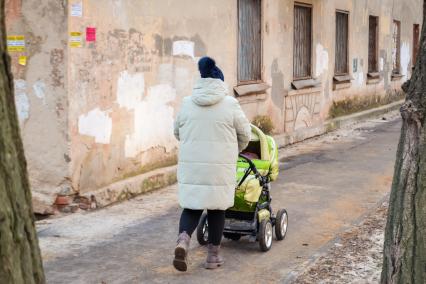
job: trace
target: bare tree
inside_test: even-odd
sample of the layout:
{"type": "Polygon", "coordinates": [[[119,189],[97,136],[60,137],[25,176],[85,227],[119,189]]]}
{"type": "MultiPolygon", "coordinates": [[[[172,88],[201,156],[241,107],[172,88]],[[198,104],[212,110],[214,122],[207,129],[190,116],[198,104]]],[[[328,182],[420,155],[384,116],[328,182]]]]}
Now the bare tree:
{"type": "Polygon", "coordinates": [[[0,0],[0,283],[44,283],[45,281],[39,247],[34,224],[33,213],[31,205],[31,194],[28,180],[26,164],[14,102],[13,79],[10,69],[10,59],[7,53],[6,44],[5,13],[5,0],[0,0]]]}
{"type": "Polygon", "coordinates": [[[407,95],[405,103],[401,108],[403,122],[397,154],[389,207],[384,246],[384,258],[381,279],[381,283],[426,283],[426,126],[425,122],[426,106],[426,24],[425,20],[426,12],[426,0],[424,0],[423,15],[423,22],[420,51],[417,60],[411,79],[402,86],[407,95]]]}

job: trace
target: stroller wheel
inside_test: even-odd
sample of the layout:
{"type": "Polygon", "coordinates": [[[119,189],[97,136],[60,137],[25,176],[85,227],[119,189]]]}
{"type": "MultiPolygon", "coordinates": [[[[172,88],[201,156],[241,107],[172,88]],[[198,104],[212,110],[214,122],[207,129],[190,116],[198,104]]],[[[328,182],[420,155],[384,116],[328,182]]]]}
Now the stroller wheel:
{"type": "Polygon", "coordinates": [[[233,233],[223,233],[223,236],[228,239],[230,239],[234,241],[238,241],[241,237],[241,235],[233,233]]]}
{"type": "Polygon", "coordinates": [[[258,238],[259,242],[260,249],[265,252],[269,250],[272,247],[273,230],[271,221],[269,219],[267,220],[262,220],[259,226],[258,238]]]}
{"type": "Polygon", "coordinates": [[[199,223],[197,227],[197,240],[200,245],[207,245],[208,241],[208,230],[207,213],[203,213],[200,219],[199,223]]]}
{"type": "Polygon", "coordinates": [[[288,226],[288,215],[286,210],[284,209],[280,209],[277,213],[276,218],[275,231],[276,239],[278,240],[282,240],[285,238],[288,226]]]}

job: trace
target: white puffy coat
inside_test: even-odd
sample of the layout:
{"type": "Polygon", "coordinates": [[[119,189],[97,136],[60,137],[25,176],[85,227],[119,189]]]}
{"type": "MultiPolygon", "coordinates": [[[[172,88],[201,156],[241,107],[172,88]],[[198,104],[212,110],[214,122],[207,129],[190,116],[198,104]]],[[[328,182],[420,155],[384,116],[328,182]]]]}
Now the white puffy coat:
{"type": "Polygon", "coordinates": [[[239,152],[246,147],[250,139],[251,128],[250,124],[236,99],[228,95],[227,85],[220,79],[202,78],[197,81],[194,87],[192,96],[184,97],[180,111],[175,122],[174,133],[176,137],[180,142],[179,148],[178,171],[177,175],[179,190],[179,202],[181,207],[191,209],[217,209],[224,210],[234,205],[234,192],[236,184],[236,164],[239,152]]]}

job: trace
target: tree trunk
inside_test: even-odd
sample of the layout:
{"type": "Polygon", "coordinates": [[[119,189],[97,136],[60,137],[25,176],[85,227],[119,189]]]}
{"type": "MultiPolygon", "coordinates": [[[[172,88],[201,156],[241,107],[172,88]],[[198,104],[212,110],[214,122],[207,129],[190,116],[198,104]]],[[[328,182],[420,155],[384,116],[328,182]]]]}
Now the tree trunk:
{"type": "Polygon", "coordinates": [[[403,84],[403,89],[407,95],[406,101],[401,108],[403,122],[397,154],[386,229],[385,233],[384,256],[381,279],[381,283],[417,283],[422,284],[426,283],[426,127],[425,123],[426,101],[426,24],[425,20],[426,8],[426,0],[424,0],[423,15],[423,24],[421,38],[421,45],[414,71],[410,80],[403,84]]]}
{"type": "Polygon", "coordinates": [[[0,0],[0,283],[45,283],[41,257],[36,234],[31,203],[31,195],[27,172],[26,163],[19,131],[19,126],[15,109],[13,85],[13,79],[10,69],[10,59],[7,53],[6,44],[5,13],[5,0],[0,0]]]}

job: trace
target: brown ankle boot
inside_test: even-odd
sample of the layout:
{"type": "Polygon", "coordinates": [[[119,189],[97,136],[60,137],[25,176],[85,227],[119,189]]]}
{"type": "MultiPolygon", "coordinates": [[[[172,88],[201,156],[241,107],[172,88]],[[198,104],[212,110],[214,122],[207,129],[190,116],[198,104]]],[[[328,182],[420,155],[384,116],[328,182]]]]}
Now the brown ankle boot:
{"type": "Polygon", "coordinates": [[[215,246],[211,244],[208,244],[208,254],[207,259],[205,264],[205,268],[208,269],[214,269],[219,267],[224,264],[224,259],[219,255],[220,245],[219,246],[215,246]]]}
{"type": "Polygon", "coordinates": [[[175,257],[173,261],[173,264],[176,269],[180,271],[186,271],[187,269],[187,256],[189,248],[190,242],[190,236],[184,231],[178,236],[177,245],[175,249],[175,257]]]}

